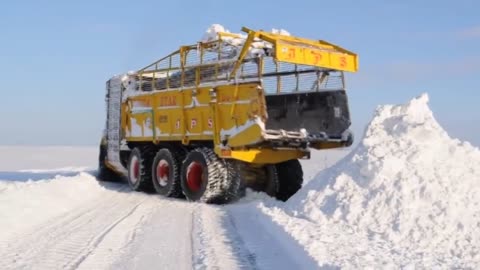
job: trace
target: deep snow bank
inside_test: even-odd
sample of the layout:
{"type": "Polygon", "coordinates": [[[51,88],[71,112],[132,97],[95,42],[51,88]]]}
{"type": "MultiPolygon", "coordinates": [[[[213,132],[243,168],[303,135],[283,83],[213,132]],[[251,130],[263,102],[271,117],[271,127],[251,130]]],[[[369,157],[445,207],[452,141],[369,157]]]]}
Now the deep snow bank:
{"type": "Polygon", "coordinates": [[[283,224],[293,237],[306,246],[312,256],[325,263],[346,266],[385,266],[391,264],[397,265],[438,266],[480,266],[480,151],[469,144],[449,137],[437,122],[428,106],[428,95],[424,94],[404,105],[387,105],[378,108],[373,119],[367,128],[362,142],[346,157],[332,168],[320,173],[282,208],[264,207],[264,211],[273,216],[276,221],[283,224]]]}

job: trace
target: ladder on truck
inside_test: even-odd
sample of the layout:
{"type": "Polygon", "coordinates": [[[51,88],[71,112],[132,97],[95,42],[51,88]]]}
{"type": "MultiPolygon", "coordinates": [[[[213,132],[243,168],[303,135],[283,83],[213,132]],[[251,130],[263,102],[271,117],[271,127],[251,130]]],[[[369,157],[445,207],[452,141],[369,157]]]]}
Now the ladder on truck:
{"type": "Polygon", "coordinates": [[[106,98],[107,118],[106,130],[107,148],[107,158],[110,165],[114,166],[116,171],[120,172],[126,176],[127,172],[124,166],[122,166],[120,155],[121,145],[121,111],[122,93],[123,91],[121,78],[115,77],[107,82],[106,92],[107,92],[106,98]]]}

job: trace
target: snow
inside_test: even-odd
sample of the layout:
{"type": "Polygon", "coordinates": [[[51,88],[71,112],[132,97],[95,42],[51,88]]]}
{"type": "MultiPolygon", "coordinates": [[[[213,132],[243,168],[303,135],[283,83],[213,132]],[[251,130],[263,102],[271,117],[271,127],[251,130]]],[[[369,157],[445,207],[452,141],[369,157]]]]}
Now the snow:
{"type": "Polygon", "coordinates": [[[143,134],[144,127],[141,122],[140,124],[138,119],[137,121],[137,118],[131,117],[130,118],[130,128],[127,132],[126,136],[131,137],[141,137],[145,134],[143,134]]]}
{"type": "Polygon", "coordinates": [[[302,160],[306,185],[287,202],[280,202],[263,194],[247,190],[246,197],[231,205],[216,206],[164,198],[157,195],[131,191],[127,184],[98,182],[94,176],[98,155],[98,147],[24,147],[0,146],[3,156],[0,167],[0,269],[36,268],[41,269],[73,268],[78,269],[149,269],[153,268],[198,269],[382,269],[386,268],[427,269],[461,268],[478,269],[480,265],[480,174],[480,150],[465,142],[450,137],[435,119],[428,105],[428,95],[424,94],[404,104],[379,106],[355,149],[312,151],[312,160],[302,160]]]}
{"type": "Polygon", "coordinates": [[[265,129],[265,125],[261,118],[257,116],[255,117],[247,120],[244,124],[236,126],[233,127],[227,130],[223,129],[220,130],[220,135],[223,140],[226,137],[232,138],[242,132],[255,125],[257,125],[263,130],[265,129]]]}
{"type": "MultiPolygon", "coordinates": [[[[226,36],[222,37],[221,55],[219,59],[215,59],[207,62],[215,62],[219,64],[226,63],[230,63],[238,57],[244,44],[245,44],[248,35],[244,33],[232,33],[237,36],[226,36]]],[[[143,92],[138,90],[139,84],[135,71],[130,71],[125,74],[116,75],[111,78],[112,85],[118,87],[123,86],[124,90],[122,97],[122,102],[126,102],[127,98],[151,94],[143,92]]],[[[256,37],[251,44],[247,54],[246,58],[254,58],[272,54],[273,46],[270,42],[267,42],[256,37]]],[[[198,42],[206,43],[218,40],[219,38],[219,33],[231,33],[231,32],[222,25],[218,24],[212,24],[205,32],[198,42]]],[[[289,36],[291,34],[286,30],[273,28],[270,33],[289,36]]],[[[216,82],[203,84],[201,86],[215,86],[222,83],[216,82]]],[[[212,46],[209,50],[214,52],[218,52],[219,48],[218,46],[212,46]]],[[[192,88],[190,87],[184,87],[186,88],[168,89],[168,91],[175,91],[192,88]]],[[[155,74],[156,78],[166,77],[166,74],[155,74]]],[[[237,77],[238,82],[244,82],[251,81],[248,79],[238,79],[237,77]]],[[[223,77],[223,73],[218,76],[223,77]]],[[[191,66],[184,66],[187,68],[191,66]]],[[[195,64],[190,67],[196,66],[195,64]]]]}
{"type": "MultiPolygon", "coordinates": [[[[206,31],[202,37],[200,41],[204,43],[211,42],[219,39],[219,33],[230,33],[236,35],[235,37],[226,36],[222,37],[222,47],[224,50],[225,58],[233,59],[238,57],[242,47],[245,43],[248,35],[244,33],[232,33],[222,25],[218,24],[212,24],[206,31]],[[224,45],[230,45],[237,48],[234,49],[234,53],[231,53],[232,48],[224,45]]],[[[247,56],[247,58],[253,58],[266,55],[266,54],[271,55],[272,53],[273,45],[270,43],[262,40],[256,37],[250,46],[247,56]]],[[[270,33],[283,35],[290,36],[290,34],[287,30],[281,29],[275,29],[274,27],[270,33]]],[[[218,49],[215,45],[212,50],[216,50],[218,49]]]]}
{"type": "Polygon", "coordinates": [[[291,35],[287,30],[283,29],[277,29],[273,28],[271,32],[275,34],[283,35],[285,36],[289,36],[291,35]]]}
{"type": "Polygon", "coordinates": [[[0,181],[0,220],[2,220],[0,235],[0,239],[4,239],[20,233],[29,228],[33,224],[42,223],[55,216],[66,213],[71,209],[91,199],[103,191],[103,188],[97,188],[97,184],[92,175],[82,172],[72,176],[65,176],[57,174],[50,179],[43,179],[35,181],[13,182],[6,182],[0,181]]]}
{"type": "Polygon", "coordinates": [[[225,29],[222,25],[218,24],[212,24],[206,31],[202,38],[201,37],[201,42],[207,43],[208,42],[214,41],[218,39],[218,33],[224,32],[226,33],[230,33],[229,31],[225,29]]]}
{"type": "Polygon", "coordinates": [[[130,71],[129,73],[123,75],[121,79],[122,84],[125,89],[126,92],[133,92],[137,91],[138,84],[135,78],[134,72],[130,71]]]}
{"type": "MultiPolygon", "coordinates": [[[[222,25],[220,24],[213,24],[209,27],[208,27],[206,31],[202,37],[200,41],[205,43],[217,40],[218,38],[218,34],[221,33],[232,33],[222,25]]],[[[286,30],[284,29],[279,29],[273,28],[270,33],[288,36],[292,35],[286,30]]],[[[243,33],[233,33],[233,34],[238,36],[242,39],[246,39],[247,38],[247,34],[243,33]]],[[[240,39],[229,39],[233,41],[235,45],[239,46],[244,43],[239,41],[241,40],[240,39]]]]}
{"type": "Polygon", "coordinates": [[[375,267],[373,268],[420,266],[428,268],[447,267],[475,268],[480,262],[480,159],[480,150],[469,144],[449,137],[435,119],[428,105],[428,95],[424,94],[403,105],[388,105],[379,107],[365,132],[362,142],[346,157],[332,168],[320,173],[284,205],[268,204],[258,206],[262,211],[267,213],[299,241],[317,261],[341,267],[354,268],[375,267]]]}
{"type": "MultiPolygon", "coordinates": [[[[301,246],[285,246],[280,227],[274,232],[257,237],[258,233],[269,230],[270,223],[259,220],[255,217],[269,218],[261,213],[251,216],[248,208],[231,209],[227,206],[215,206],[163,198],[157,195],[131,191],[126,183],[98,182],[95,178],[91,166],[82,166],[96,163],[98,151],[91,151],[90,155],[80,155],[85,161],[72,156],[83,152],[81,148],[55,147],[20,147],[4,146],[3,153],[13,158],[9,162],[21,170],[6,169],[10,176],[0,181],[0,263],[0,269],[56,269],[60,268],[79,269],[151,269],[159,267],[169,269],[242,269],[279,267],[283,265],[298,268],[315,264],[312,260],[304,254],[301,246]],[[43,169],[34,161],[27,163],[21,158],[28,154],[50,160],[43,169]],[[66,171],[49,170],[63,167],[66,171]]],[[[84,148],[85,152],[90,152],[91,148],[84,148]]]]}

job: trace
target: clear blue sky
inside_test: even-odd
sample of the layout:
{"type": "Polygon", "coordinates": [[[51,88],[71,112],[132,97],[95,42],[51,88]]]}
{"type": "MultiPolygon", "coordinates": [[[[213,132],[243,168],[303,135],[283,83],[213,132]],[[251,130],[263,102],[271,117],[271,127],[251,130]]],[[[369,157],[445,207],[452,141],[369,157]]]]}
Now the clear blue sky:
{"type": "Polygon", "coordinates": [[[3,1],[0,6],[0,80],[2,99],[0,110],[0,144],[27,144],[94,145],[98,143],[104,122],[104,97],[105,81],[113,75],[140,68],[176,49],[179,45],[195,43],[212,23],[220,23],[231,31],[238,32],[242,26],[269,31],[273,28],[283,28],[295,35],[331,41],[358,53],[360,57],[360,72],[346,75],[354,130],[359,138],[377,105],[388,103],[402,103],[424,92],[429,93],[431,106],[437,119],[452,136],[480,146],[480,28],[480,1],[299,1],[117,1],[26,1],[3,1]]]}

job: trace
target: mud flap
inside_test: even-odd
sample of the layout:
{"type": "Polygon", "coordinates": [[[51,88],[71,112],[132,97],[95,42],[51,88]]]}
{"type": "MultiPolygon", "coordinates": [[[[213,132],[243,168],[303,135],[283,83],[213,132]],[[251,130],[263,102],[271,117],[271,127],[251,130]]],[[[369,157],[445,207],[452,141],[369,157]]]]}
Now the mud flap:
{"type": "Polygon", "coordinates": [[[335,91],[316,92],[296,93],[284,93],[273,95],[266,95],[268,118],[266,125],[266,130],[276,130],[299,131],[304,128],[311,136],[338,138],[341,138],[343,132],[347,130],[351,124],[347,96],[344,90],[339,90],[335,91]]]}

